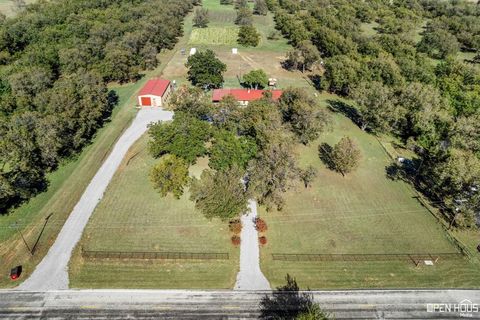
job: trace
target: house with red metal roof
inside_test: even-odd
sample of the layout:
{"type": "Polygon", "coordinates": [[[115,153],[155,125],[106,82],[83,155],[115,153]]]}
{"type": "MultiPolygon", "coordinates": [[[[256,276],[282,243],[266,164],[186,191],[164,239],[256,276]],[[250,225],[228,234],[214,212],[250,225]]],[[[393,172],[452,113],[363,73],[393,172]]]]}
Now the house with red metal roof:
{"type": "Polygon", "coordinates": [[[231,95],[242,105],[246,106],[249,102],[261,99],[266,92],[270,92],[273,100],[278,100],[284,91],[280,90],[264,90],[242,89],[216,89],[213,91],[212,102],[219,102],[226,96],[231,95]]]}
{"type": "Polygon", "coordinates": [[[157,78],[157,79],[150,79],[140,91],[138,97],[138,105],[141,107],[162,107],[168,99],[172,92],[172,86],[169,80],[157,78]]]}

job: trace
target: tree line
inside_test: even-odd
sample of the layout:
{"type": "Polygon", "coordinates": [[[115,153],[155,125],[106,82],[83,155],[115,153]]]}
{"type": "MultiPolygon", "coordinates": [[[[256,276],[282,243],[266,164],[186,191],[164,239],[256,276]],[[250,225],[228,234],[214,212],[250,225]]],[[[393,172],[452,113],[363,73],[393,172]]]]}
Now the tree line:
{"type": "Polygon", "coordinates": [[[162,50],[172,48],[182,32],[182,19],[198,0],[145,0],[108,0],[98,1],[76,0],[65,1],[54,0],[49,2],[42,1],[26,7],[18,16],[0,21],[0,212],[4,213],[10,208],[31,197],[47,187],[46,173],[55,169],[62,160],[76,155],[90,140],[108,117],[116,103],[117,97],[107,89],[107,82],[125,82],[139,79],[142,70],[155,68],[157,64],[157,54],[162,50]]]}
{"type": "Polygon", "coordinates": [[[289,67],[315,71],[311,77],[318,89],[328,91],[349,98],[356,103],[351,106],[337,104],[337,111],[344,112],[364,129],[374,133],[388,133],[398,136],[406,146],[417,152],[418,164],[410,175],[402,175],[437,202],[442,201],[442,210],[454,225],[461,227],[475,227],[475,217],[480,211],[480,71],[474,63],[478,60],[463,61],[457,57],[459,51],[480,53],[480,6],[467,1],[403,0],[386,1],[308,0],[304,1],[282,0],[267,0],[268,8],[275,13],[276,26],[290,41],[295,48],[287,57],[289,67]],[[323,62],[321,73],[312,69],[313,63],[323,62]],[[373,26],[375,32],[371,34],[364,32],[365,25],[373,26]],[[420,39],[416,40],[414,32],[421,29],[420,39]]]}

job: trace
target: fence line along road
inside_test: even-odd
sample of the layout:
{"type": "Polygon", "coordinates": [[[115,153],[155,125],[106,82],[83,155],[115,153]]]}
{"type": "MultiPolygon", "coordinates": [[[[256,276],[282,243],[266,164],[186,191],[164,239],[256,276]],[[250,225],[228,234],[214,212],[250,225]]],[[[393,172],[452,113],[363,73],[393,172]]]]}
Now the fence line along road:
{"type": "Polygon", "coordinates": [[[331,261],[356,261],[360,262],[365,261],[412,261],[429,260],[433,261],[463,259],[465,256],[461,253],[455,252],[457,253],[425,253],[419,254],[415,253],[393,254],[275,254],[271,254],[274,261],[310,261],[315,262],[322,261],[326,262],[331,261]]]}
{"type": "Polygon", "coordinates": [[[229,260],[229,253],[204,253],[196,252],[198,253],[180,252],[151,252],[129,251],[98,251],[86,250],[82,249],[82,257],[88,259],[139,259],[148,260],[146,259],[155,260],[229,260]]]}

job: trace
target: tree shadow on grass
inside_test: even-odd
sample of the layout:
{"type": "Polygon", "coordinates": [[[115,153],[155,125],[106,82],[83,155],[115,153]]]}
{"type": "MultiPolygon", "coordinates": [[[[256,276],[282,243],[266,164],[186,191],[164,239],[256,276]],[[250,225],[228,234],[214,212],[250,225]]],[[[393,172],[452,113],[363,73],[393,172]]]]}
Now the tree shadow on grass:
{"type": "Polygon", "coordinates": [[[348,118],[358,126],[361,127],[361,116],[359,112],[358,112],[356,108],[344,102],[337,100],[329,100],[331,99],[327,100],[328,106],[329,109],[334,112],[342,114],[348,118]]]}
{"type": "Polygon", "coordinates": [[[260,319],[270,319],[281,320],[294,319],[300,315],[308,312],[316,307],[312,295],[305,292],[300,292],[299,287],[295,279],[287,274],[286,279],[286,285],[279,287],[270,295],[266,295],[260,302],[261,312],[260,319]]]}
{"type": "Polygon", "coordinates": [[[331,156],[333,149],[328,143],[321,143],[318,148],[319,156],[322,161],[328,169],[335,171],[336,169],[334,162],[332,160],[331,156]]]}

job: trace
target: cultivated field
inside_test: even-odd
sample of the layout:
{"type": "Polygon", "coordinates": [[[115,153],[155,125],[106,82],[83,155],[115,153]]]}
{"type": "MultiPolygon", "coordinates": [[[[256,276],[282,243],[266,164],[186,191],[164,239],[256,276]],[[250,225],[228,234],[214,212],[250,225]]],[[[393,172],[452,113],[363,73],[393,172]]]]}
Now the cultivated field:
{"type": "MultiPolygon", "coordinates": [[[[153,288],[232,288],[238,269],[238,249],[231,244],[228,224],[217,220],[208,221],[200,212],[195,211],[193,202],[188,200],[188,191],[178,200],[170,195],[163,199],[153,188],[148,177],[149,171],[156,161],[149,155],[147,145],[148,137],[144,136],[130,150],[111,182],[104,197],[92,216],[77,250],[75,260],[70,274],[71,284],[76,287],[116,287],[121,288],[130,287],[153,288]],[[229,260],[198,261],[190,260],[165,260],[161,262],[151,260],[146,262],[121,260],[99,261],[84,260],[80,256],[79,249],[99,251],[209,253],[229,253],[229,260]]],[[[199,176],[208,163],[207,159],[200,159],[190,170],[192,175],[199,176]]]]}
{"type": "MultiPolygon", "coordinates": [[[[480,282],[480,275],[475,271],[480,265],[462,260],[454,261],[441,261],[433,267],[422,266],[417,269],[412,262],[291,262],[273,261],[272,254],[357,254],[448,253],[457,251],[433,216],[418,202],[414,193],[406,183],[388,180],[385,169],[391,161],[375,137],[363,132],[347,118],[338,113],[334,115],[334,129],[309,146],[297,146],[300,166],[312,165],[318,169],[318,175],[310,188],[306,189],[299,185],[285,195],[286,205],[282,212],[263,212],[262,216],[266,219],[269,229],[267,233],[268,243],[262,250],[262,270],[273,285],[281,284],[287,272],[296,277],[301,285],[313,288],[384,287],[472,286],[480,282]],[[352,137],[362,151],[361,165],[357,171],[344,177],[326,168],[319,157],[318,147],[320,143],[327,143],[332,146],[344,136],[352,137]],[[455,278],[447,277],[454,274],[455,278]]],[[[338,99],[333,96],[323,95],[322,100],[325,106],[329,101],[338,99]]]]}
{"type": "Polygon", "coordinates": [[[189,42],[189,44],[194,45],[229,45],[235,47],[237,39],[238,31],[238,27],[232,27],[217,27],[199,28],[195,28],[192,32],[189,42]]]}

